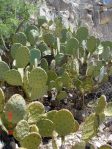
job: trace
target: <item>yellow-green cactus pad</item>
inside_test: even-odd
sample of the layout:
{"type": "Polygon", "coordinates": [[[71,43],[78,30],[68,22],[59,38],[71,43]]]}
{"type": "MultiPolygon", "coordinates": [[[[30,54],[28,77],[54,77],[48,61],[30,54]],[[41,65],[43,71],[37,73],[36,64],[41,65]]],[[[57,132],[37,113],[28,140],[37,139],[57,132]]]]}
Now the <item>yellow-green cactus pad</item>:
{"type": "Polygon", "coordinates": [[[107,106],[105,107],[104,112],[105,116],[112,116],[112,102],[107,103],[107,106]]]}
{"type": "Polygon", "coordinates": [[[103,95],[99,98],[97,105],[96,104],[96,109],[95,110],[96,114],[100,114],[100,113],[104,112],[104,110],[106,106],[106,97],[107,96],[103,95]]]}
{"type": "Polygon", "coordinates": [[[34,122],[38,120],[39,115],[40,115],[45,113],[45,109],[43,104],[41,102],[37,101],[33,102],[32,102],[28,105],[27,110],[29,117],[28,121],[29,121],[32,122],[30,121],[34,122]]]}
{"type": "Polygon", "coordinates": [[[55,129],[57,133],[61,136],[65,136],[73,132],[74,124],[74,118],[72,114],[69,110],[65,109],[61,109],[63,110],[59,110],[55,115],[55,118],[52,118],[55,120],[53,121],[55,125],[55,129]]]}
{"type": "Polygon", "coordinates": [[[47,91],[48,87],[44,85],[45,86],[41,85],[35,88],[32,88],[31,91],[31,97],[30,95],[31,100],[35,100],[40,98],[44,96],[42,95],[46,95],[47,93],[47,91]]]}
{"type": "Polygon", "coordinates": [[[79,129],[79,124],[75,119],[74,122],[75,120],[74,125],[73,132],[77,132],[79,129]]]}
{"type": "Polygon", "coordinates": [[[9,116],[8,116],[10,112],[12,115],[12,120],[11,120],[14,124],[19,122],[19,121],[23,119],[26,111],[26,104],[24,99],[21,95],[17,94],[15,94],[12,96],[11,97],[7,102],[4,109],[6,119],[8,120],[9,118],[9,116]]]}
{"type": "Polygon", "coordinates": [[[32,70],[29,76],[29,84],[31,88],[36,88],[40,87],[41,89],[41,87],[46,85],[47,79],[47,74],[45,70],[40,67],[39,67],[32,69],[32,70]]]}
{"type": "Polygon", "coordinates": [[[19,43],[18,43],[14,43],[11,48],[11,55],[13,59],[15,59],[16,51],[19,50],[17,49],[23,45],[19,43]]]}
{"type": "Polygon", "coordinates": [[[30,126],[30,132],[35,132],[39,133],[39,128],[34,124],[30,126]]]}
{"type": "Polygon", "coordinates": [[[47,118],[52,121],[54,121],[55,115],[57,112],[57,110],[54,110],[47,112],[47,118]]]}
{"type": "Polygon", "coordinates": [[[19,32],[20,33],[16,33],[14,36],[13,41],[15,43],[19,43],[23,45],[26,45],[27,40],[26,36],[23,32],[19,32]]]}
{"type": "Polygon", "coordinates": [[[42,140],[40,134],[36,133],[37,132],[33,132],[29,134],[24,137],[24,138],[20,143],[22,147],[29,149],[38,149],[39,146],[42,140]]]}
{"type": "Polygon", "coordinates": [[[30,54],[29,49],[25,46],[20,46],[16,52],[15,58],[16,62],[16,66],[19,68],[24,68],[29,62],[30,58],[30,54]]]}
{"type": "Polygon", "coordinates": [[[52,137],[52,135],[54,128],[54,124],[51,120],[47,119],[43,119],[39,121],[38,120],[37,125],[39,129],[39,133],[40,133],[42,137],[52,137]]]}
{"type": "Polygon", "coordinates": [[[95,114],[91,114],[90,116],[86,118],[83,128],[82,132],[83,131],[82,139],[86,141],[87,141],[93,137],[93,136],[97,134],[97,130],[99,125],[98,124],[97,118],[95,114]]]}
{"type": "Polygon", "coordinates": [[[20,72],[14,69],[10,69],[12,70],[7,71],[4,76],[5,81],[9,84],[12,85],[22,86],[22,78],[20,73],[18,73],[20,72]]]}
{"type": "Polygon", "coordinates": [[[22,120],[18,122],[14,130],[14,134],[13,134],[15,138],[19,141],[23,139],[25,136],[29,134],[30,130],[30,128],[27,121],[23,120],[22,120]]]}
{"type": "Polygon", "coordinates": [[[8,65],[8,64],[3,61],[0,61],[0,80],[3,81],[4,80],[4,76],[5,72],[6,72],[10,69],[8,65]]]}
{"type": "Polygon", "coordinates": [[[5,101],[5,96],[3,91],[0,87],[0,113],[3,112],[5,101]]]}

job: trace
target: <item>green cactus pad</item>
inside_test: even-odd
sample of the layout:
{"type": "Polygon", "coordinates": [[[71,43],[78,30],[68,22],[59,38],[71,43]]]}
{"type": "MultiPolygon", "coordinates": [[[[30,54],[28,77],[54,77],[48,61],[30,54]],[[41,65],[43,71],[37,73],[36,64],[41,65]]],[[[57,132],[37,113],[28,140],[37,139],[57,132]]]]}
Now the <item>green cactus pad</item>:
{"type": "Polygon", "coordinates": [[[24,99],[21,95],[17,94],[15,94],[12,96],[11,97],[7,102],[4,109],[6,119],[8,120],[9,119],[8,114],[11,113],[12,113],[12,123],[15,123],[13,124],[20,122],[18,121],[22,120],[25,114],[26,110],[26,104],[24,99]]]}
{"type": "Polygon", "coordinates": [[[0,113],[3,112],[5,101],[5,96],[3,91],[0,87],[0,113]]]}
{"type": "Polygon", "coordinates": [[[56,84],[55,86],[55,81],[53,80],[51,81],[50,81],[48,86],[48,90],[52,90],[50,89],[55,88],[56,84]]]}
{"type": "Polygon", "coordinates": [[[32,70],[29,76],[29,84],[31,88],[36,88],[40,87],[45,86],[45,85],[47,81],[47,74],[44,69],[40,68],[42,67],[38,67],[33,69],[32,70]]]}
{"type": "Polygon", "coordinates": [[[33,132],[29,134],[24,137],[24,138],[20,143],[22,147],[29,149],[38,149],[39,146],[42,140],[40,134],[36,133],[37,132],[33,132]]]}
{"type": "Polygon", "coordinates": [[[98,125],[97,118],[95,115],[96,114],[91,114],[90,116],[86,118],[83,128],[82,133],[83,131],[82,139],[86,141],[87,141],[97,134],[98,125]]]}
{"type": "Polygon", "coordinates": [[[31,115],[33,115],[38,114],[36,115],[40,114],[44,114],[45,113],[45,109],[43,104],[42,103],[38,101],[33,101],[35,102],[32,102],[28,105],[27,110],[31,115]]]}
{"type": "Polygon", "coordinates": [[[41,102],[37,101],[33,102],[32,102],[28,105],[27,110],[29,116],[28,121],[30,122],[34,122],[38,121],[39,117],[39,115],[41,115],[45,113],[45,109],[43,104],[41,102]]]}
{"type": "Polygon", "coordinates": [[[26,29],[25,33],[28,34],[30,30],[38,30],[38,28],[34,25],[29,25],[26,29]]]}
{"type": "Polygon", "coordinates": [[[29,63],[30,55],[29,49],[25,46],[21,46],[21,48],[20,46],[16,52],[15,58],[16,62],[16,66],[19,68],[23,68],[29,63]]]}
{"type": "Polygon", "coordinates": [[[49,49],[47,45],[44,41],[41,41],[38,45],[39,50],[42,52],[47,51],[49,49]]]}
{"type": "Polygon", "coordinates": [[[97,41],[95,37],[93,36],[91,36],[87,41],[87,47],[89,52],[92,53],[96,50],[97,45],[97,41]]]}
{"type": "Polygon", "coordinates": [[[41,54],[40,50],[36,49],[32,49],[31,51],[30,49],[30,62],[33,66],[35,64],[35,60],[36,58],[38,62],[41,58],[41,54]]]}
{"type": "Polygon", "coordinates": [[[43,59],[42,57],[41,62],[40,64],[42,68],[46,71],[48,71],[48,63],[46,59],[44,57],[43,59]]]}
{"type": "Polygon", "coordinates": [[[75,119],[74,122],[75,120],[74,124],[73,133],[78,131],[79,129],[79,124],[75,119]]]}
{"type": "Polygon", "coordinates": [[[23,45],[19,43],[18,43],[14,43],[11,48],[11,55],[13,59],[15,59],[16,51],[19,50],[17,49],[23,45]]]}
{"type": "Polygon", "coordinates": [[[78,29],[76,33],[76,37],[80,42],[87,39],[88,35],[88,29],[85,27],[82,27],[78,28],[78,29]]]}
{"type": "Polygon", "coordinates": [[[4,76],[5,81],[9,84],[12,85],[22,86],[22,79],[21,75],[17,70],[13,69],[12,69],[8,71],[7,71],[4,76]]]}
{"type": "Polygon", "coordinates": [[[63,86],[68,88],[71,87],[72,81],[68,73],[66,72],[64,72],[62,76],[62,78],[63,86]]]}
{"type": "Polygon", "coordinates": [[[48,87],[45,85],[39,85],[38,87],[34,88],[31,89],[31,94],[30,99],[33,100],[39,99],[43,97],[43,96],[47,94],[48,87]]]}
{"type": "Polygon", "coordinates": [[[100,149],[112,149],[112,147],[109,145],[104,145],[99,148],[100,149]]]}
{"type": "Polygon", "coordinates": [[[3,62],[5,61],[0,61],[0,80],[3,81],[4,79],[4,74],[10,69],[7,63],[3,62]]]}
{"type": "Polygon", "coordinates": [[[34,124],[30,126],[30,132],[35,132],[39,133],[39,128],[34,124]]]}
{"type": "Polygon", "coordinates": [[[47,112],[47,118],[52,121],[54,121],[55,115],[58,111],[57,110],[54,110],[47,112]]]}
{"type": "Polygon", "coordinates": [[[47,23],[46,17],[44,16],[39,16],[38,19],[38,26],[40,27],[45,23],[47,23]]]}
{"type": "Polygon", "coordinates": [[[33,29],[31,30],[27,33],[27,39],[30,43],[31,46],[34,46],[36,43],[39,37],[39,33],[38,30],[33,29]]]}
{"type": "Polygon", "coordinates": [[[79,51],[77,51],[79,47],[79,43],[77,39],[75,38],[71,38],[71,39],[67,41],[65,52],[67,54],[77,56],[78,52],[79,51]]]}
{"type": "Polygon", "coordinates": [[[55,81],[57,78],[58,77],[55,71],[51,70],[49,70],[48,73],[48,83],[53,80],[55,81]]]}
{"type": "Polygon", "coordinates": [[[28,121],[22,120],[18,122],[14,130],[14,137],[19,141],[21,141],[25,136],[29,134],[30,130],[30,128],[27,122],[28,121]]]}
{"type": "Polygon", "coordinates": [[[105,116],[112,116],[112,102],[107,103],[107,106],[105,107],[104,112],[105,116]]]}
{"type": "Polygon", "coordinates": [[[16,33],[14,36],[13,41],[15,43],[19,43],[23,45],[26,45],[27,40],[26,36],[23,32],[19,32],[20,33],[16,33]]]}
{"type": "Polygon", "coordinates": [[[104,112],[104,110],[106,106],[106,96],[104,95],[102,95],[99,99],[95,109],[96,114],[98,115],[103,112],[104,112]]]}
{"type": "Polygon", "coordinates": [[[37,125],[39,129],[39,133],[40,133],[42,137],[52,137],[52,134],[54,129],[54,125],[52,121],[47,119],[44,119],[39,121],[38,120],[37,125]]]}
{"type": "Polygon", "coordinates": [[[57,41],[55,36],[51,33],[47,33],[43,35],[43,38],[44,42],[49,46],[47,47],[53,48],[57,47],[56,46],[57,41]]]}
{"type": "Polygon", "coordinates": [[[63,137],[73,132],[74,124],[74,118],[72,114],[69,110],[63,109],[61,110],[60,110],[55,114],[55,118],[52,119],[54,119],[53,123],[54,122],[56,132],[62,137],[63,137]]]}

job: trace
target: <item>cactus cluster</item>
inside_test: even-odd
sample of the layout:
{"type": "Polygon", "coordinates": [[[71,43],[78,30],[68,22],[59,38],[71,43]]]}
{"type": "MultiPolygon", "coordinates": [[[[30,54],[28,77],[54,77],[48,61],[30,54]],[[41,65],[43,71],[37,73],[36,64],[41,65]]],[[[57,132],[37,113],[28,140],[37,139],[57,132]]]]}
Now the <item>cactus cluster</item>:
{"type": "MultiPolygon", "coordinates": [[[[55,135],[60,136],[63,142],[66,135],[77,132],[79,128],[79,124],[74,118],[73,114],[69,110],[65,109],[58,110],[54,110],[46,112],[44,106],[42,102],[44,103],[44,97],[46,97],[53,96],[49,101],[51,107],[53,102],[59,104],[70,97],[69,91],[76,91],[78,95],[77,97],[81,97],[83,104],[83,108],[85,103],[84,100],[85,95],[89,93],[96,87],[100,85],[108,76],[108,74],[112,74],[111,58],[112,58],[111,50],[112,46],[112,42],[106,41],[101,41],[97,38],[89,35],[88,29],[85,27],[79,27],[76,31],[72,31],[69,29],[67,29],[63,26],[61,18],[57,18],[53,21],[47,21],[45,17],[42,16],[37,18],[37,25],[33,25],[27,24],[21,31],[14,34],[11,47],[9,51],[10,55],[8,60],[4,58],[6,56],[1,56],[0,63],[0,107],[1,121],[3,122],[4,128],[7,132],[8,129],[13,130],[13,135],[20,143],[22,148],[33,149],[37,149],[42,142],[42,138],[47,137],[52,137],[53,141],[52,140],[53,144],[56,148],[55,135]],[[14,93],[7,102],[5,99],[5,94],[2,90],[6,91],[6,87],[12,87],[16,88],[18,93],[14,93]],[[50,27],[53,23],[56,28],[51,31],[50,27]],[[8,113],[12,113],[12,117],[11,122],[9,119],[8,113]],[[55,94],[51,92],[54,88],[55,94]]],[[[77,142],[73,148],[84,148],[86,142],[88,142],[91,138],[97,134],[99,126],[102,123],[106,116],[112,116],[112,103],[107,103],[106,98],[103,94],[99,99],[95,107],[95,111],[89,116],[85,119],[83,127],[83,134],[82,138],[85,142],[78,144],[77,142]]],[[[79,99],[72,99],[76,96],[72,96],[70,101],[73,108],[75,105],[79,99]]],[[[101,149],[110,147],[105,145],[105,146],[100,147],[101,149]]]]}

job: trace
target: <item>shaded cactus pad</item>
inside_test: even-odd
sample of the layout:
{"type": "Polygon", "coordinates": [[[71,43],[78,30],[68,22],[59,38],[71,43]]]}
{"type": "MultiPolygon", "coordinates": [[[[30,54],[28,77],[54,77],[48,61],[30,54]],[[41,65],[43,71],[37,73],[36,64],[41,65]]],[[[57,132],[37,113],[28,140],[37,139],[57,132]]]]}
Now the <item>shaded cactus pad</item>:
{"type": "Polygon", "coordinates": [[[7,120],[9,119],[8,114],[11,113],[12,114],[12,118],[11,122],[13,123],[17,123],[21,120],[22,120],[25,114],[26,110],[26,104],[24,99],[21,95],[17,94],[15,94],[12,96],[11,97],[7,102],[4,109],[5,113],[5,116],[7,120]]]}

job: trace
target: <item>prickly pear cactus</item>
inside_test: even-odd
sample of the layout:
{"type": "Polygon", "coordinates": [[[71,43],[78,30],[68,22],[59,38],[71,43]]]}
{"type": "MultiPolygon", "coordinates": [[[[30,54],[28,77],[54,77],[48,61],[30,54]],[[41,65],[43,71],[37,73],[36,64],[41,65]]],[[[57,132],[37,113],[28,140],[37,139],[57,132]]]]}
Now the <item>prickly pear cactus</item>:
{"type": "Polygon", "coordinates": [[[39,129],[39,133],[40,133],[42,137],[52,137],[52,135],[54,128],[54,124],[51,120],[47,119],[43,119],[39,121],[38,120],[37,125],[39,129]]]}
{"type": "Polygon", "coordinates": [[[21,142],[20,143],[22,147],[29,149],[38,149],[39,146],[42,140],[40,134],[35,132],[33,132],[25,136],[21,142]]]}
{"type": "Polygon", "coordinates": [[[74,118],[72,114],[69,110],[63,109],[61,110],[60,110],[56,113],[54,119],[53,117],[54,121],[53,120],[54,123],[56,132],[62,137],[63,137],[73,132],[74,126],[75,123],[74,118]]]}
{"type": "Polygon", "coordinates": [[[55,115],[58,111],[57,110],[54,110],[47,112],[47,118],[52,121],[54,121],[55,115]]]}
{"type": "Polygon", "coordinates": [[[23,45],[19,43],[18,43],[14,43],[11,48],[11,55],[13,59],[15,59],[16,51],[19,50],[17,49],[23,45]]]}
{"type": "Polygon", "coordinates": [[[48,71],[48,63],[46,59],[44,58],[42,58],[41,61],[40,66],[41,64],[41,68],[42,68],[46,71],[48,71]]]}
{"type": "Polygon", "coordinates": [[[57,41],[55,36],[51,33],[45,33],[47,34],[43,34],[43,38],[44,42],[48,45],[48,47],[52,48],[56,48],[56,45],[57,41]]]}
{"type": "Polygon", "coordinates": [[[38,67],[33,69],[32,70],[29,76],[29,84],[31,88],[36,88],[40,87],[41,89],[41,87],[46,85],[47,79],[47,74],[44,69],[40,68],[42,67],[38,67]]]}
{"type": "Polygon", "coordinates": [[[48,73],[48,83],[53,80],[55,81],[57,78],[58,77],[55,71],[53,70],[49,70],[48,73]]]}
{"type": "Polygon", "coordinates": [[[39,128],[34,124],[32,125],[30,125],[30,132],[35,132],[39,133],[39,128]]]}
{"type": "Polygon", "coordinates": [[[41,85],[35,88],[32,88],[31,91],[31,97],[30,95],[31,100],[41,99],[40,98],[42,97],[44,97],[42,96],[47,94],[48,87],[46,86],[41,85]]]}
{"type": "Polygon", "coordinates": [[[15,138],[19,141],[21,141],[25,136],[29,134],[30,130],[30,128],[27,121],[23,120],[22,120],[18,122],[14,130],[14,133],[13,134],[15,138]]]}
{"type": "Polygon", "coordinates": [[[30,43],[31,46],[34,46],[36,43],[39,37],[39,31],[34,29],[30,30],[27,34],[27,39],[30,43]]]}
{"type": "Polygon", "coordinates": [[[72,38],[68,40],[66,46],[65,53],[71,55],[73,55],[77,57],[78,52],[79,44],[78,40],[76,38],[72,38]]]}
{"type": "Polygon", "coordinates": [[[33,66],[35,63],[35,59],[37,59],[38,63],[41,58],[41,53],[39,49],[33,49],[31,50],[30,51],[30,62],[33,66]]]}
{"type": "Polygon", "coordinates": [[[78,28],[78,29],[75,35],[75,36],[78,40],[78,41],[82,42],[82,41],[87,39],[88,35],[88,29],[85,27],[82,27],[78,28]]]}
{"type": "Polygon", "coordinates": [[[15,58],[16,62],[16,66],[19,68],[24,68],[29,62],[30,58],[30,54],[29,49],[25,46],[20,46],[16,52],[15,58]]]}
{"type": "Polygon", "coordinates": [[[47,23],[46,17],[44,16],[39,16],[38,19],[38,26],[40,27],[45,23],[47,23]]]}
{"type": "Polygon", "coordinates": [[[37,101],[33,102],[32,102],[27,106],[28,118],[29,116],[28,121],[31,122],[36,122],[39,118],[38,119],[39,115],[40,115],[45,113],[45,109],[43,104],[41,102],[37,101]]]}
{"type": "Polygon", "coordinates": [[[19,122],[19,121],[23,119],[26,111],[26,104],[24,99],[21,95],[17,94],[15,94],[12,96],[11,97],[7,102],[4,108],[4,110],[5,116],[8,121],[9,117],[9,113],[13,114],[12,115],[12,119],[11,122],[15,124],[19,122]]]}
{"type": "Polygon", "coordinates": [[[112,102],[107,103],[107,106],[105,107],[104,112],[105,116],[112,116],[112,102]]]}
{"type": "Polygon", "coordinates": [[[95,110],[96,114],[99,115],[101,113],[103,113],[106,106],[106,96],[105,95],[101,95],[101,96],[98,101],[98,103],[95,110]]]}
{"type": "Polygon", "coordinates": [[[58,100],[62,100],[66,98],[67,98],[67,93],[64,91],[60,91],[56,98],[58,100]]]}
{"type": "Polygon", "coordinates": [[[0,87],[0,113],[2,113],[4,108],[5,100],[5,96],[3,91],[0,87]]]}
{"type": "Polygon", "coordinates": [[[83,131],[82,139],[86,141],[87,141],[97,134],[98,124],[97,118],[95,114],[91,114],[90,116],[86,118],[83,128],[82,132],[83,131]]]}
{"type": "Polygon", "coordinates": [[[0,81],[3,81],[4,80],[4,76],[5,72],[6,72],[10,69],[7,63],[3,62],[5,61],[0,61],[0,81]]]}
{"type": "Polygon", "coordinates": [[[26,45],[27,40],[26,35],[22,32],[18,32],[20,33],[16,33],[14,36],[13,41],[15,43],[21,43],[22,45],[26,45]]]}
{"type": "Polygon", "coordinates": [[[87,47],[89,52],[92,53],[96,50],[97,45],[97,41],[95,37],[94,36],[90,36],[88,40],[87,38],[87,47]]]}
{"type": "Polygon", "coordinates": [[[18,73],[20,72],[14,69],[10,69],[12,70],[7,71],[4,76],[5,81],[9,84],[11,85],[22,86],[22,78],[20,73],[18,73]]]}
{"type": "Polygon", "coordinates": [[[38,49],[42,52],[47,51],[49,49],[47,45],[44,41],[41,41],[38,45],[38,49]]]}

